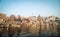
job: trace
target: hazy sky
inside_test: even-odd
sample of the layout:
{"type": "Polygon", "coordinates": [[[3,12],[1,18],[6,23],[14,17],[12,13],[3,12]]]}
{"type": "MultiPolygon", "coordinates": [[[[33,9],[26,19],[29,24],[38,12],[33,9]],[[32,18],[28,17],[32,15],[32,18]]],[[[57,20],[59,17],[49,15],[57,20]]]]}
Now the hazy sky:
{"type": "Polygon", "coordinates": [[[14,14],[15,15],[27,16],[31,16],[33,13],[34,16],[38,16],[40,14],[42,16],[53,16],[51,15],[60,17],[60,0],[0,0],[0,13],[4,13],[8,15],[14,14]]]}

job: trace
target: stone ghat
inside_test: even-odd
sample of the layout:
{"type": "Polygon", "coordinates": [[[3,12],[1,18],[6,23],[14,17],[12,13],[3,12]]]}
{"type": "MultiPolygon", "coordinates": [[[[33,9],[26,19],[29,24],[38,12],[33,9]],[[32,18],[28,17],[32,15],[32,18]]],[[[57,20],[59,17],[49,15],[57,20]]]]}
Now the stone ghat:
{"type": "Polygon", "coordinates": [[[9,33],[10,36],[14,34],[22,35],[27,34],[28,35],[29,33],[31,37],[33,34],[33,36],[37,35],[41,35],[42,37],[42,35],[47,36],[59,36],[60,34],[58,28],[59,26],[60,28],[59,24],[55,24],[54,21],[51,25],[51,23],[44,22],[38,23],[37,22],[33,23],[25,24],[27,23],[23,24],[21,24],[20,27],[14,27],[9,25],[8,27],[0,27],[0,35],[1,35],[7,32],[8,33],[7,36],[9,33]]]}
{"type": "Polygon", "coordinates": [[[7,35],[11,37],[16,34],[21,36],[22,35],[28,34],[26,35],[30,34],[28,35],[33,36],[38,35],[36,36],[40,35],[38,36],[44,36],[42,35],[47,36],[59,36],[60,34],[60,18],[53,16],[48,17],[44,17],[40,16],[40,15],[36,17],[37,16],[29,16],[28,18],[21,16],[20,15],[16,17],[16,16],[13,15],[9,16],[9,17],[4,14],[0,14],[0,36],[6,35],[3,33],[7,33],[6,37],[7,35]]]}

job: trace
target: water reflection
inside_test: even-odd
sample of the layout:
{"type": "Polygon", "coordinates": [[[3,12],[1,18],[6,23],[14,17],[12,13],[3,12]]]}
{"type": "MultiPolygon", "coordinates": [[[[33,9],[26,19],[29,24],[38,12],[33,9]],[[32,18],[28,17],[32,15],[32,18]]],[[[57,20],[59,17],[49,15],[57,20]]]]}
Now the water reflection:
{"type": "MultiPolygon", "coordinates": [[[[15,33],[15,34],[12,35],[12,37],[60,37],[55,35],[54,35],[42,34],[34,35],[34,36],[30,34],[27,34],[19,35],[15,33]]],[[[9,37],[9,34],[7,33],[3,33],[0,37],[9,37]]]]}
{"type": "Polygon", "coordinates": [[[29,34],[31,33],[25,32],[24,31],[21,35],[21,31],[20,33],[15,31],[14,33],[10,35],[10,32],[6,30],[5,29],[2,33],[2,35],[0,32],[0,37],[60,37],[60,32],[59,30],[57,35],[51,34],[53,33],[48,31],[34,35],[29,34]]]}

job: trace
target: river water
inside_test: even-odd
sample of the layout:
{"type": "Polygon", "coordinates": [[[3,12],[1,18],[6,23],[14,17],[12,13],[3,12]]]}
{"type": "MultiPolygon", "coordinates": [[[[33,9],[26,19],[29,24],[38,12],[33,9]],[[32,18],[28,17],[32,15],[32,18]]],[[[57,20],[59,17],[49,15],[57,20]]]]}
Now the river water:
{"type": "MultiPolygon", "coordinates": [[[[25,34],[19,35],[15,34],[11,36],[14,37],[60,37],[58,36],[53,35],[55,36],[51,35],[53,36],[49,36],[48,34],[43,35],[45,34],[40,34],[32,36],[31,34],[25,34]]],[[[8,33],[3,33],[0,37],[9,37],[8,33]]]]}

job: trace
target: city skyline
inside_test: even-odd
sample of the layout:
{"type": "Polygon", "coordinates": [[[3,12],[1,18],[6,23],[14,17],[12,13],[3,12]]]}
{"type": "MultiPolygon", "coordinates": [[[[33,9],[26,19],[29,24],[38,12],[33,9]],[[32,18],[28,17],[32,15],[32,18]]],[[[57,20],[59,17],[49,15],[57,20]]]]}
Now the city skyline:
{"type": "Polygon", "coordinates": [[[36,16],[40,15],[43,16],[55,16],[60,17],[60,1],[58,0],[1,0],[0,3],[0,13],[4,13],[8,15],[8,16],[12,14],[15,15],[28,16],[33,16],[31,15],[36,16]]]}

